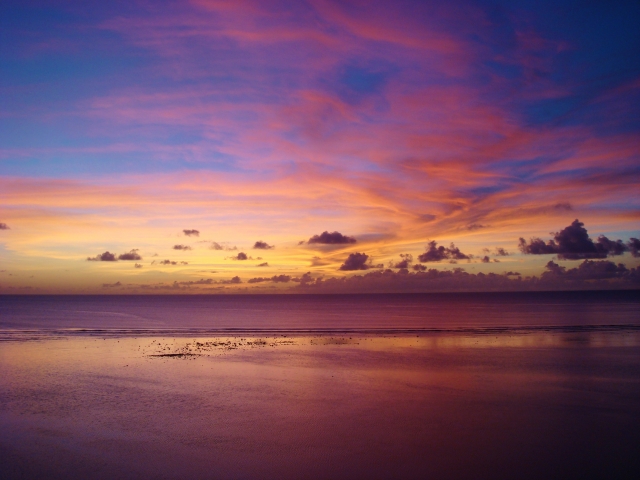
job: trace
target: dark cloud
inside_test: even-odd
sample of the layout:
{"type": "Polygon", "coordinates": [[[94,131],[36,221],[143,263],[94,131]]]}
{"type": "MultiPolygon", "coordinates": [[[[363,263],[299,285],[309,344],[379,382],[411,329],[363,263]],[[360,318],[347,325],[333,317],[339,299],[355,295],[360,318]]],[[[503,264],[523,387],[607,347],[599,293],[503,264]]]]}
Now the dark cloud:
{"type": "Polygon", "coordinates": [[[400,254],[401,260],[397,262],[395,262],[391,261],[389,265],[391,268],[402,269],[408,269],[411,264],[412,264],[413,260],[413,256],[410,254],[400,254]]]}
{"type": "Polygon", "coordinates": [[[567,269],[552,262],[547,267],[547,271],[539,277],[522,277],[519,272],[507,271],[502,274],[490,273],[470,273],[461,268],[446,270],[428,269],[423,265],[413,265],[421,267],[418,271],[410,272],[403,269],[396,272],[390,269],[373,271],[351,276],[312,279],[295,287],[304,291],[321,293],[396,292],[436,292],[475,291],[482,292],[572,290],[599,289],[613,290],[618,289],[637,289],[640,284],[640,268],[628,268],[621,264],[616,265],[612,262],[585,260],[578,268],[567,269]]]}
{"type": "Polygon", "coordinates": [[[111,253],[108,251],[105,252],[94,257],[88,257],[87,260],[90,261],[108,261],[113,262],[117,261],[116,256],[116,255],[111,253]]]}
{"type": "Polygon", "coordinates": [[[246,282],[251,284],[254,283],[272,282],[275,283],[287,283],[292,280],[291,276],[287,275],[276,275],[270,278],[266,277],[258,277],[250,279],[246,282]]]}
{"type": "Polygon", "coordinates": [[[133,249],[128,252],[120,255],[118,257],[119,260],[130,261],[135,261],[142,260],[142,257],[137,253],[139,249],[133,249]]]}
{"type": "Polygon", "coordinates": [[[461,252],[452,242],[448,248],[441,246],[438,247],[436,241],[430,241],[427,250],[418,257],[418,260],[423,263],[434,262],[438,262],[444,260],[459,260],[472,258],[472,255],[468,255],[461,252]]]}
{"type": "Polygon", "coordinates": [[[250,259],[252,257],[248,257],[245,252],[240,252],[235,256],[229,258],[236,260],[241,260],[241,261],[250,259]]]}
{"type": "Polygon", "coordinates": [[[556,210],[567,211],[572,211],[573,209],[570,203],[566,202],[562,203],[559,203],[553,206],[555,207],[552,207],[556,210]]]}
{"type": "Polygon", "coordinates": [[[262,263],[257,265],[257,267],[267,267],[269,266],[268,262],[264,262],[262,263]]]}
{"type": "Polygon", "coordinates": [[[488,256],[484,256],[481,261],[483,262],[481,263],[490,263],[491,260],[490,259],[488,256]]]}
{"type": "Polygon", "coordinates": [[[357,242],[355,238],[344,235],[337,231],[332,232],[324,231],[319,235],[315,235],[310,238],[307,242],[309,244],[325,244],[329,245],[342,244],[353,244],[357,242]]]}
{"type": "Polygon", "coordinates": [[[416,264],[412,266],[412,269],[417,272],[426,271],[427,269],[427,267],[423,265],[419,264],[416,264]]]}
{"type": "Polygon", "coordinates": [[[271,249],[275,248],[275,246],[267,244],[266,242],[259,240],[261,241],[256,241],[254,244],[253,249],[265,249],[263,250],[271,249]]]}
{"type": "Polygon", "coordinates": [[[88,257],[87,260],[90,261],[107,261],[114,262],[118,260],[129,261],[135,261],[142,260],[142,257],[137,253],[139,249],[133,249],[128,252],[121,254],[116,257],[116,254],[113,254],[107,251],[94,257],[88,257]]]}
{"type": "Polygon", "coordinates": [[[5,223],[0,222],[0,230],[7,230],[11,228],[5,223]]]}
{"type": "Polygon", "coordinates": [[[467,230],[472,231],[483,229],[488,227],[488,225],[485,225],[474,223],[467,226],[467,230]]]}
{"type": "Polygon", "coordinates": [[[273,282],[278,283],[286,283],[290,281],[291,279],[291,277],[287,275],[282,274],[282,275],[273,276],[271,279],[273,282]]]}
{"type": "Polygon", "coordinates": [[[239,284],[243,282],[239,276],[235,276],[228,280],[223,280],[217,283],[224,284],[239,284]]]}
{"type": "Polygon", "coordinates": [[[194,229],[184,229],[183,232],[185,236],[199,236],[200,232],[198,230],[194,229]]]}
{"type": "Polygon", "coordinates": [[[157,262],[161,265],[177,265],[178,263],[186,265],[187,264],[189,263],[185,262],[182,262],[172,261],[167,259],[165,260],[157,262]]]}
{"type": "Polygon", "coordinates": [[[238,275],[229,280],[215,280],[210,278],[204,279],[200,279],[193,281],[188,281],[174,282],[174,288],[179,285],[180,286],[187,287],[203,285],[216,285],[218,284],[223,285],[238,284],[243,282],[238,275]]]}
{"type": "Polygon", "coordinates": [[[294,282],[300,283],[304,285],[314,281],[312,277],[311,272],[307,272],[300,277],[295,277],[290,280],[294,282]]]}
{"type": "Polygon", "coordinates": [[[629,249],[621,240],[613,241],[604,236],[600,236],[595,243],[590,237],[587,231],[584,227],[583,223],[576,219],[572,224],[554,235],[554,239],[546,242],[539,238],[531,238],[528,244],[524,238],[520,238],[519,248],[523,253],[536,255],[545,254],[557,254],[559,260],[598,259],[606,258],[608,256],[620,255],[629,249]]]}
{"type": "Polygon", "coordinates": [[[173,248],[175,250],[180,250],[185,251],[192,250],[191,246],[179,244],[181,245],[174,245],[173,248]]]}
{"type": "Polygon", "coordinates": [[[340,267],[339,270],[346,271],[362,270],[366,270],[372,268],[381,268],[383,265],[377,265],[373,266],[370,259],[368,255],[364,253],[351,253],[340,267]]]}
{"type": "Polygon", "coordinates": [[[217,282],[214,280],[209,278],[207,279],[201,279],[194,281],[187,281],[177,282],[181,285],[188,285],[186,286],[195,285],[209,285],[214,284],[217,282]]]}
{"type": "Polygon", "coordinates": [[[600,261],[586,260],[577,267],[569,269],[559,265],[552,261],[549,261],[546,266],[546,271],[542,274],[541,278],[547,280],[560,277],[565,280],[582,281],[605,280],[605,279],[628,278],[636,282],[640,281],[640,272],[636,269],[629,269],[624,265],[605,260],[600,261]]]}
{"type": "Polygon", "coordinates": [[[496,255],[501,256],[508,256],[511,254],[503,248],[497,247],[496,246],[495,253],[496,255]]]}
{"type": "Polygon", "coordinates": [[[237,250],[237,246],[230,247],[226,245],[223,245],[219,243],[215,242],[211,242],[209,249],[220,251],[222,250],[227,251],[233,251],[237,250]]]}
{"type": "Polygon", "coordinates": [[[136,263],[134,266],[135,268],[140,269],[138,268],[143,268],[143,265],[141,264],[136,263]]]}
{"type": "Polygon", "coordinates": [[[628,245],[630,251],[633,257],[640,257],[640,240],[635,238],[631,238],[627,245],[628,245]]]}
{"type": "Polygon", "coordinates": [[[105,288],[121,287],[122,285],[120,281],[116,281],[118,282],[111,284],[107,284],[109,283],[102,284],[102,287],[105,288]]]}

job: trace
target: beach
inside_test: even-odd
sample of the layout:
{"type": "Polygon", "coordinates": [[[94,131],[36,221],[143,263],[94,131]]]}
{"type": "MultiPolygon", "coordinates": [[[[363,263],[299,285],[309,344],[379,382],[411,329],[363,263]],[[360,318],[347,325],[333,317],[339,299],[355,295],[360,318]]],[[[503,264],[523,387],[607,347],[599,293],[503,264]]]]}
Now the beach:
{"type": "Polygon", "coordinates": [[[115,337],[80,335],[47,339],[0,342],[0,458],[4,478],[424,478],[430,476],[437,478],[632,478],[640,464],[634,451],[640,440],[640,333],[634,328],[623,329],[509,332],[505,333],[292,334],[115,337]]]}

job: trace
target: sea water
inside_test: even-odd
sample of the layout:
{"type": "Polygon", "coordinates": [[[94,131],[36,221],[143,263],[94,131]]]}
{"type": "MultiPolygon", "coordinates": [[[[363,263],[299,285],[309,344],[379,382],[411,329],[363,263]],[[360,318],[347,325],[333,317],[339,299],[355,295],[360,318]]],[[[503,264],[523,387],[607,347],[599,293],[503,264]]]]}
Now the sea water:
{"type": "Polygon", "coordinates": [[[640,443],[640,301],[636,292],[577,292],[571,293],[285,296],[0,296],[0,478],[636,478],[640,470],[637,447],[640,443]]]}

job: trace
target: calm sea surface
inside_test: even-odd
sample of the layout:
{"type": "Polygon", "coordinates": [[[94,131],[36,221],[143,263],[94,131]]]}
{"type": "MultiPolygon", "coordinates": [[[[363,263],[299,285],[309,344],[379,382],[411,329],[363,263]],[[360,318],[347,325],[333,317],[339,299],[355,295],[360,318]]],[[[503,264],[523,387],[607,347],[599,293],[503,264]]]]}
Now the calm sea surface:
{"type": "Polygon", "coordinates": [[[640,297],[637,292],[582,292],[574,293],[287,296],[0,296],[0,479],[185,479],[352,479],[537,479],[640,478],[640,297]]]}
{"type": "Polygon", "coordinates": [[[635,291],[617,292],[454,293],[438,294],[315,295],[227,296],[0,296],[0,339],[21,339],[35,335],[62,333],[69,335],[148,335],[171,332],[186,334],[198,334],[240,331],[275,331],[308,332],[331,331],[481,331],[485,329],[505,330],[529,328],[538,329],[547,327],[564,329],[633,328],[640,326],[640,293],[635,291]]]}

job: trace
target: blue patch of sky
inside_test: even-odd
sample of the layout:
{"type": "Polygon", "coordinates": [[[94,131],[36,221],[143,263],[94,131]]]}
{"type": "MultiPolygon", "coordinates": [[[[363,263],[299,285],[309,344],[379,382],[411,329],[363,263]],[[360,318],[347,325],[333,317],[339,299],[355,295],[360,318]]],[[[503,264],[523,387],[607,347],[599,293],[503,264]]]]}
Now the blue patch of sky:
{"type": "Polygon", "coordinates": [[[90,178],[96,175],[102,175],[167,173],[187,171],[246,172],[236,165],[234,161],[221,154],[211,153],[209,159],[205,161],[192,161],[184,158],[184,155],[177,154],[172,158],[159,160],[147,153],[141,152],[119,153],[108,153],[85,154],[81,153],[32,155],[18,158],[9,158],[0,161],[0,175],[13,176],[27,176],[37,178],[90,178]]]}
{"type": "Polygon", "coordinates": [[[508,190],[513,187],[508,184],[498,184],[490,186],[477,187],[470,189],[464,191],[476,197],[484,197],[499,193],[506,190],[508,190]]]}
{"type": "Polygon", "coordinates": [[[365,98],[373,95],[377,95],[381,93],[392,75],[398,73],[399,68],[391,64],[387,61],[382,61],[376,62],[372,60],[365,61],[367,62],[355,61],[344,64],[339,67],[327,77],[320,80],[320,86],[324,89],[335,94],[346,103],[357,104],[365,98]]]}

